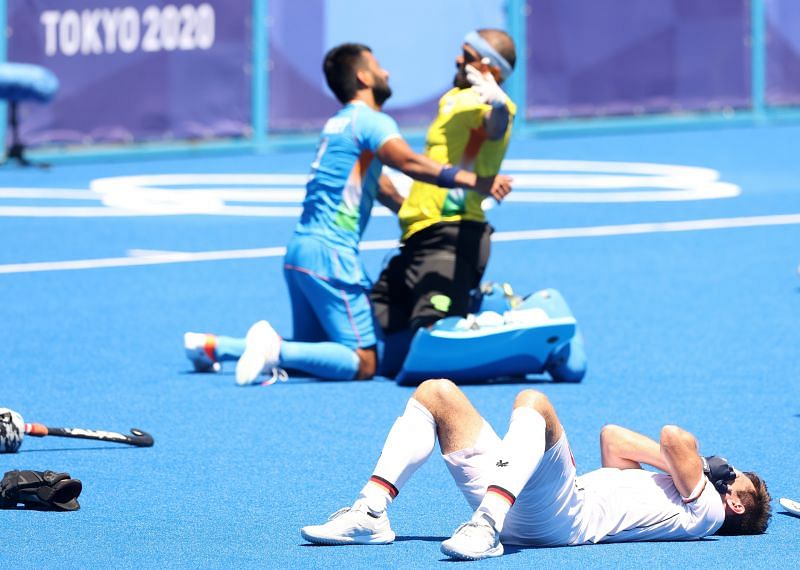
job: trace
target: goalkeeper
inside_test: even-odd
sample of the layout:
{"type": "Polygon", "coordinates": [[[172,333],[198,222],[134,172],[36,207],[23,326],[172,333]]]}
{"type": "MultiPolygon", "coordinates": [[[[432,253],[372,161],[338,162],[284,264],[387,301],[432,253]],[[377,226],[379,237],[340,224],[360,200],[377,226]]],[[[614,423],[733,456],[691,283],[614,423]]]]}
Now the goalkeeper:
{"type": "MultiPolygon", "coordinates": [[[[492,228],[487,222],[481,205],[485,197],[474,191],[461,188],[448,189],[429,183],[416,181],[398,213],[402,232],[401,252],[391,259],[372,290],[371,301],[379,324],[386,333],[402,333],[393,336],[399,339],[405,331],[414,332],[446,316],[465,316],[469,309],[469,291],[478,287],[488,261],[492,228]]],[[[439,102],[438,114],[427,132],[425,154],[436,162],[471,170],[480,176],[494,177],[498,173],[508,145],[516,107],[499,86],[512,73],[516,58],[514,43],[509,34],[497,29],[482,29],[466,34],[461,53],[457,58],[453,89],[444,94],[439,102]]],[[[380,372],[391,376],[394,372],[388,359],[380,372]]]]}

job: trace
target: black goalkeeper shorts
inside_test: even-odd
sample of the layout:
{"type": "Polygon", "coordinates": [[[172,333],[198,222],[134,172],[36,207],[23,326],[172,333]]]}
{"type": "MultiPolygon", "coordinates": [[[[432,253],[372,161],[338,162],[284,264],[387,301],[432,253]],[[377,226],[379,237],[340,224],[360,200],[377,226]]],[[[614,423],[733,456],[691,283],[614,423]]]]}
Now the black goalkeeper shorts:
{"type": "Polygon", "coordinates": [[[465,316],[468,311],[471,290],[479,286],[490,254],[490,238],[493,228],[486,222],[456,222],[452,223],[437,223],[414,234],[402,245],[399,253],[390,259],[373,288],[370,297],[377,320],[385,332],[390,333],[409,328],[413,330],[429,325],[443,317],[452,315],[465,316]]]}

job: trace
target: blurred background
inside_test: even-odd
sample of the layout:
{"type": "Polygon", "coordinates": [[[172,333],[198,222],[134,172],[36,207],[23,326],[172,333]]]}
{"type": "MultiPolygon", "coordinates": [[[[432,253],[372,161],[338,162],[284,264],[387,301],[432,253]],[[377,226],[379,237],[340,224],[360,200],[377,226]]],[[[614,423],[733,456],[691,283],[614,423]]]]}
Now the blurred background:
{"type": "Polygon", "coordinates": [[[386,108],[408,132],[423,128],[434,115],[436,99],[451,85],[454,61],[466,32],[477,27],[505,27],[514,37],[518,50],[517,69],[506,88],[520,107],[517,135],[604,129],[800,119],[800,2],[793,0],[407,0],[401,2],[354,0],[192,0],[173,2],[147,0],[0,0],[0,19],[6,19],[5,45],[0,45],[0,61],[38,64],[54,72],[61,86],[51,103],[20,106],[20,134],[34,153],[59,157],[116,149],[121,151],[236,148],[257,149],[299,140],[307,142],[338,105],[325,87],[320,64],[326,49],[347,40],[370,44],[382,65],[390,71],[394,94],[386,108]]]}

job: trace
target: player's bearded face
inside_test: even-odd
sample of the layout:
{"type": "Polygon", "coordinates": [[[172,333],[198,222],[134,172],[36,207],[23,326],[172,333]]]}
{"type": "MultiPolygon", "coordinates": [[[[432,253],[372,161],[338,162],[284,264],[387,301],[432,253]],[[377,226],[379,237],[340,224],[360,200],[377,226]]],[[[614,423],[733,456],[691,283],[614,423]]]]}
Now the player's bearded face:
{"type": "Polygon", "coordinates": [[[374,84],[372,88],[373,96],[377,105],[382,106],[384,102],[390,98],[392,91],[386,78],[377,74],[373,74],[374,80],[374,84]]]}
{"type": "Polygon", "coordinates": [[[453,80],[454,87],[461,89],[471,88],[471,85],[467,79],[465,67],[470,64],[474,64],[478,62],[480,57],[471,45],[464,44],[462,54],[456,57],[455,61],[457,70],[453,80]]]}

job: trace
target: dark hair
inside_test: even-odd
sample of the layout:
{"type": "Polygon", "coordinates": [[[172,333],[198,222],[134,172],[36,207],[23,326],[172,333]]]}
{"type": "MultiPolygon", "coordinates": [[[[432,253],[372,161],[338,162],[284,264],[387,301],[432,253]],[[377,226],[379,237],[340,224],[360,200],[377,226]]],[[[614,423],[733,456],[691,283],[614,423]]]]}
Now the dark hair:
{"type": "Polygon", "coordinates": [[[508,62],[512,69],[515,69],[516,57],[516,53],[514,41],[505,31],[499,29],[487,28],[477,30],[480,36],[484,39],[508,62]]]}
{"type": "Polygon", "coordinates": [[[372,52],[368,46],[356,43],[346,43],[337,46],[328,51],[323,62],[323,69],[328,86],[341,103],[347,103],[354,98],[359,87],[356,71],[364,67],[363,52],[372,52]]]}
{"type": "Polygon", "coordinates": [[[716,534],[723,535],[736,535],[761,534],[766,531],[771,515],[770,496],[765,482],[757,474],[750,472],[743,473],[753,484],[755,490],[737,494],[745,508],[744,514],[727,514],[723,524],[716,534]]]}

